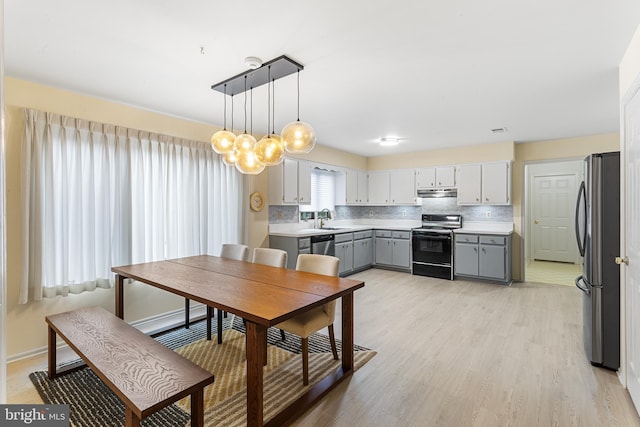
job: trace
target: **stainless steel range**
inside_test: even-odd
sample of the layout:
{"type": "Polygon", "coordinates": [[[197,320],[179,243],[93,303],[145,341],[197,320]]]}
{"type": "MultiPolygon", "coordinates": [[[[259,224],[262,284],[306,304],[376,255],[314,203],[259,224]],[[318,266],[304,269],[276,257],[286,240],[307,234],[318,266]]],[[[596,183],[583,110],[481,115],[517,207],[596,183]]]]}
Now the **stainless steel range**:
{"type": "Polygon", "coordinates": [[[462,227],[462,215],[456,215],[428,214],[422,214],[422,227],[412,229],[412,274],[453,280],[454,274],[453,243],[453,230],[462,227]]]}

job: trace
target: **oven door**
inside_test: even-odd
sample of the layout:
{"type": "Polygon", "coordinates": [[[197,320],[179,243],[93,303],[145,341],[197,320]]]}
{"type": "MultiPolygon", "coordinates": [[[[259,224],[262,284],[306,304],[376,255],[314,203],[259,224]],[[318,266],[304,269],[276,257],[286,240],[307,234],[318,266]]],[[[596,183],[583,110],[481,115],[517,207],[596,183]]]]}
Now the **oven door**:
{"type": "Polygon", "coordinates": [[[452,238],[450,232],[443,233],[419,231],[412,232],[412,247],[413,263],[419,263],[430,264],[447,266],[451,266],[452,262],[452,238]]]}

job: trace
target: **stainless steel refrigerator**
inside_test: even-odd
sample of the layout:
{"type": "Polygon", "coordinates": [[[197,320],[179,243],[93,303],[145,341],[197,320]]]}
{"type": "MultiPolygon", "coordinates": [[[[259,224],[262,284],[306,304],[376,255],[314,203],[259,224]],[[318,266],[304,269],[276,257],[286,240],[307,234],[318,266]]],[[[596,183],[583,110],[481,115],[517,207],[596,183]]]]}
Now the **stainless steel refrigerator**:
{"type": "Polygon", "coordinates": [[[575,221],[577,244],[583,260],[582,275],[576,278],[575,284],[583,293],[583,323],[584,345],[587,356],[591,364],[615,370],[619,369],[620,333],[620,274],[619,267],[614,261],[620,250],[620,152],[610,152],[590,155],[585,158],[584,180],[580,186],[576,206],[575,221]]]}

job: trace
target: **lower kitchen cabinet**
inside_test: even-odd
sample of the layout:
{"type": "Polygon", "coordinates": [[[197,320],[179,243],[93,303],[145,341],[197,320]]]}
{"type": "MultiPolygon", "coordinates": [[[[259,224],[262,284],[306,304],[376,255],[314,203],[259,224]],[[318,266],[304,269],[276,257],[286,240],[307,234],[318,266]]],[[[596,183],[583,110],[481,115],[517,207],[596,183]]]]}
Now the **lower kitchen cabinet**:
{"type": "Polygon", "coordinates": [[[373,230],[366,230],[368,231],[354,232],[353,243],[353,272],[366,269],[370,267],[374,261],[373,253],[374,247],[373,234],[373,230]]]}
{"type": "Polygon", "coordinates": [[[411,243],[410,236],[412,234],[408,231],[382,230],[375,230],[375,264],[378,266],[386,266],[406,270],[410,270],[411,260],[411,243]]]}
{"type": "Polygon", "coordinates": [[[287,252],[287,264],[286,268],[295,270],[297,262],[297,258],[299,254],[311,254],[311,248],[310,237],[295,237],[275,236],[271,235],[269,238],[269,247],[283,250],[287,252]]]}
{"type": "Polygon", "coordinates": [[[353,233],[343,233],[335,235],[335,256],[340,259],[339,270],[339,274],[342,276],[350,274],[353,270],[354,254],[353,233]]]}
{"type": "Polygon", "coordinates": [[[455,233],[455,249],[454,260],[455,276],[461,278],[487,280],[503,284],[511,284],[511,235],[497,235],[462,233],[455,233]]]}

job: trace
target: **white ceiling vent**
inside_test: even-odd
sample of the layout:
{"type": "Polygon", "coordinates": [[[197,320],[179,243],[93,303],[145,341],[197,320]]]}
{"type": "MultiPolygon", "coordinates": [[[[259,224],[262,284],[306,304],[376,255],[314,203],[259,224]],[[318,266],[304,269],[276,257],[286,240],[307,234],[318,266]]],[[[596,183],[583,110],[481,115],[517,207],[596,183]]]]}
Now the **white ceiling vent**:
{"type": "Polygon", "coordinates": [[[506,127],[500,127],[502,128],[497,128],[491,129],[491,132],[494,134],[499,134],[508,132],[506,127]]]}

